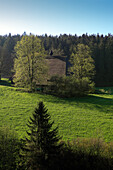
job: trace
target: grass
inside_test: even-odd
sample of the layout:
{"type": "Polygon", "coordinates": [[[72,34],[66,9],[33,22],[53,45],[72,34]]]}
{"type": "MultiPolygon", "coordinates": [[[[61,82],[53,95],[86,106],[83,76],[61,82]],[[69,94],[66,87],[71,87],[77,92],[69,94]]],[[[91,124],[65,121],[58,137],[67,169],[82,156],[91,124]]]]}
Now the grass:
{"type": "Polygon", "coordinates": [[[25,136],[27,128],[26,124],[29,118],[32,114],[39,101],[43,101],[49,112],[51,116],[51,119],[54,120],[54,127],[58,126],[59,128],[59,133],[63,138],[63,140],[72,140],[78,138],[76,137],[83,138],[93,138],[98,137],[102,138],[106,141],[108,142],[113,141],[113,96],[112,91],[113,93],[113,88],[109,89],[104,89],[104,93],[103,94],[103,90],[99,89],[102,94],[96,94],[90,95],[86,97],[81,98],[63,99],[49,95],[44,94],[30,93],[25,92],[21,91],[14,87],[2,85],[0,85],[0,126],[8,126],[12,129],[16,130],[20,138],[25,136]]]}

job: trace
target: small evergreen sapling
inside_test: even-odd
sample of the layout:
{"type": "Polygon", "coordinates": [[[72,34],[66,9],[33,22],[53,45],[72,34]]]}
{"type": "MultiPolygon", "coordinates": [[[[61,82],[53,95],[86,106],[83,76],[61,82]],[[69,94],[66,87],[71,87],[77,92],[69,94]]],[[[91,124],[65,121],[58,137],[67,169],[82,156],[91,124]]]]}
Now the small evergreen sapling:
{"type": "Polygon", "coordinates": [[[43,102],[40,102],[38,108],[36,108],[34,113],[33,114],[33,115],[28,122],[27,126],[29,127],[29,132],[27,132],[28,136],[25,141],[25,145],[23,149],[23,154],[25,162],[25,166],[26,168],[35,170],[36,169],[49,169],[53,167],[56,163],[55,163],[58,159],[60,153],[62,149],[62,144],[59,143],[60,138],[58,135],[58,128],[52,129],[52,126],[54,122],[50,123],[50,117],[48,113],[47,114],[47,110],[44,105],[43,102]]]}

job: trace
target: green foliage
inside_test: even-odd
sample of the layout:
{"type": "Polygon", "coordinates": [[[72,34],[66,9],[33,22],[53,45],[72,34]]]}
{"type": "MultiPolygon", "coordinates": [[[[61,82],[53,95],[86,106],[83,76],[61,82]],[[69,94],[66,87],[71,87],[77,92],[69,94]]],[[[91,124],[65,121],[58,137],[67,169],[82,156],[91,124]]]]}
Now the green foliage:
{"type": "Polygon", "coordinates": [[[66,169],[71,169],[82,170],[80,169],[89,170],[96,170],[103,169],[101,170],[113,169],[113,162],[111,154],[112,156],[113,154],[113,143],[105,143],[102,139],[96,138],[97,139],[92,138],[88,139],[79,139],[79,138],[73,141],[67,142],[65,146],[66,146],[64,152],[64,156],[62,161],[65,162],[63,168],[66,169]]]}
{"type": "MultiPolygon", "coordinates": [[[[42,36],[38,36],[44,46],[44,48],[50,55],[50,51],[53,50],[54,55],[62,55],[66,56],[67,66],[68,69],[70,65],[69,61],[71,54],[74,53],[76,48],[78,44],[83,44],[88,46],[91,50],[91,56],[93,57],[95,66],[96,73],[94,81],[95,81],[96,86],[104,86],[102,87],[108,86],[112,86],[113,84],[113,78],[112,80],[113,74],[113,53],[112,55],[113,47],[113,35],[109,34],[104,36],[99,34],[95,35],[91,35],[83,34],[82,36],[72,35],[66,35],[66,34],[58,36],[47,36],[47,34],[46,34],[42,36]]],[[[12,76],[12,72],[14,61],[16,57],[14,50],[14,46],[16,45],[17,41],[19,41],[23,38],[23,34],[22,36],[18,35],[11,36],[11,34],[3,36],[0,36],[0,77],[7,77],[12,76]]]]}
{"type": "Polygon", "coordinates": [[[27,87],[31,89],[32,90],[34,89],[37,83],[41,83],[45,78],[47,74],[47,69],[46,64],[44,58],[44,54],[45,52],[40,40],[39,39],[37,36],[32,35],[28,36],[27,35],[22,37],[21,41],[19,41],[15,47],[16,54],[17,58],[15,59],[14,68],[15,72],[15,76],[14,80],[17,86],[27,87]]]}
{"type": "Polygon", "coordinates": [[[111,34],[105,35],[98,35],[100,34],[94,35],[95,34],[90,35],[84,34],[80,36],[74,35],[68,35],[64,34],[59,36],[50,36],[44,35],[46,36],[40,36],[40,38],[42,41],[46,50],[50,51],[52,48],[58,50],[58,49],[62,50],[65,56],[67,56],[67,69],[70,65],[69,61],[72,53],[75,53],[75,48],[76,48],[78,44],[83,44],[88,46],[91,50],[91,56],[93,57],[95,66],[96,73],[94,81],[95,81],[96,86],[104,86],[102,87],[108,86],[112,86],[113,84],[113,78],[112,80],[113,74],[113,52],[112,54],[113,48],[113,35],[111,34]]]}
{"type": "Polygon", "coordinates": [[[14,47],[17,41],[20,40],[20,36],[11,36],[9,33],[9,36],[0,36],[0,77],[10,77],[14,74],[12,72],[14,61],[15,55],[14,51],[14,47]]]}
{"type": "Polygon", "coordinates": [[[78,44],[76,48],[74,49],[74,53],[72,53],[70,61],[71,63],[71,67],[69,68],[70,76],[68,77],[60,77],[56,76],[52,77],[50,81],[51,83],[48,91],[52,94],[54,94],[61,97],[71,97],[82,96],[86,95],[91,92],[92,92],[94,88],[94,84],[92,81],[92,79],[94,75],[94,61],[91,57],[91,52],[89,47],[82,44],[78,44]]]}
{"type": "Polygon", "coordinates": [[[94,61],[91,56],[91,52],[90,48],[86,45],[82,44],[78,44],[71,56],[70,59],[71,66],[69,70],[70,74],[71,74],[75,77],[73,78],[77,78],[79,80],[86,77],[90,79],[94,76],[94,70],[95,66],[94,65],[94,61]]]}
{"type": "Polygon", "coordinates": [[[20,144],[20,142],[14,132],[13,132],[6,127],[2,127],[1,129],[0,127],[0,169],[3,170],[12,170],[16,169],[18,163],[20,144]]]}
{"type": "Polygon", "coordinates": [[[34,169],[32,170],[39,169],[52,169],[52,165],[54,165],[54,160],[55,162],[57,158],[61,151],[62,147],[62,145],[58,143],[60,138],[58,136],[58,128],[52,129],[53,121],[51,124],[49,113],[48,115],[47,110],[44,105],[43,102],[39,102],[39,104],[38,108],[36,108],[34,113],[33,114],[33,115],[28,122],[27,126],[29,127],[29,131],[27,132],[28,136],[25,141],[25,145],[23,149],[23,153],[22,156],[24,157],[25,163],[25,167],[28,169],[34,169]]]}
{"type": "Polygon", "coordinates": [[[51,81],[51,84],[48,86],[48,90],[47,91],[51,94],[58,95],[56,96],[63,97],[78,97],[86,95],[94,91],[94,83],[90,81],[88,77],[83,77],[80,79],[72,77],[73,76],[63,77],[53,76],[50,81],[51,81]]]}
{"type": "MultiPolygon", "coordinates": [[[[96,170],[100,169],[104,170],[113,169],[113,143],[111,142],[107,143],[105,142],[100,138],[78,138],[75,140],[68,141],[66,142],[62,141],[59,146],[63,146],[61,151],[59,155],[57,151],[60,149],[56,150],[55,149],[54,151],[53,144],[51,149],[50,147],[44,147],[41,151],[41,146],[47,146],[49,145],[49,143],[44,143],[46,144],[43,143],[44,140],[39,135],[40,141],[39,140],[38,147],[38,152],[36,152],[37,149],[34,141],[36,139],[34,134],[32,136],[30,135],[27,136],[31,137],[26,139],[27,147],[25,148],[23,143],[17,139],[17,138],[13,132],[7,128],[3,127],[5,128],[0,128],[0,169],[3,170],[14,170],[19,169],[23,170],[28,169],[41,169],[45,170],[54,169],[56,170],[61,169],[63,170],[68,169],[73,169],[82,170],[80,169],[89,170],[96,170]],[[52,154],[49,160],[46,155],[41,154],[41,152],[49,150],[50,150],[51,152],[53,147],[54,153],[55,151],[55,156],[52,154]],[[23,160],[21,156],[19,159],[19,154],[20,146],[22,147],[23,144],[24,152],[24,158],[23,160]],[[26,160],[26,153],[27,155],[27,161],[29,158],[30,167],[26,167],[26,165],[23,166],[23,162],[24,164],[26,160]],[[39,162],[41,162],[43,166],[39,166],[39,162]],[[40,142],[44,144],[39,145],[40,142]],[[46,157],[46,161],[44,158],[44,155],[46,157]],[[32,139],[32,142],[30,142],[30,139],[32,139]],[[37,159],[37,155],[39,156],[37,159]],[[35,152],[36,154],[33,153],[35,152]]],[[[33,134],[35,132],[33,130],[32,132],[33,134]]],[[[30,130],[31,128],[31,123],[30,125],[30,130]]],[[[52,143],[50,141],[50,143],[51,146],[52,143]]],[[[31,131],[27,133],[29,134],[31,131]]],[[[52,135],[52,131],[50,131],[51,133],[52,135]]]]}

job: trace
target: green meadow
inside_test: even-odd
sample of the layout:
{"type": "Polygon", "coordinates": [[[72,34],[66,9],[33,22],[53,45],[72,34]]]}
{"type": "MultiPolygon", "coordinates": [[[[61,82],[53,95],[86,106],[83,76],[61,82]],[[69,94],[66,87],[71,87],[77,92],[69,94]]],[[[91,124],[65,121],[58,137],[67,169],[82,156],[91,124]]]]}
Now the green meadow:
{"type": "Polygon", "coordinates": [[[4,83],[1,83],[0,88],[0,127],[4,126],[8,126],[10,128],[15,130],[20,138],[24,137],[26,135],[27,125],[26,125],[36,106],[39,101],[43,101],[48,110],[48,111],[51,116],[51,118],[54,122],[54,127],[58,126],[59,133],[63,140],[72,140],[78,138],[96,138],[96,137],[104,139],[107,142],[113,141],[113,96],[112,92],[113,88],[100,89],[101,94],[93,94],[86,97],[66,99],[44,94],[38,93],[31,93],[25,92],[17,88],[9,86],[10,84],[5,85],[4,83]]]}

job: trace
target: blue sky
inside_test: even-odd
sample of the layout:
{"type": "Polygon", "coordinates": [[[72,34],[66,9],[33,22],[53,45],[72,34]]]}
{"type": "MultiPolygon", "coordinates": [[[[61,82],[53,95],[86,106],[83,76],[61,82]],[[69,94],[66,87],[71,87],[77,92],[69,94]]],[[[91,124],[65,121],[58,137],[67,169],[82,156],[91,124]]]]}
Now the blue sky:
{"type": "Polygon", "coordinates": [[[25,31],[27,34],[31,33],[35,34],[40,35],[47,33],[49,35],[51,35],[70,34],[75,35],[73,34],[81,35],[84,33],[93,34],[97,34],[97,33],[106,35],[109,33],[113,34],[113,0],[0,0],[0,35],[3,35],[11,33],[12,35],[17,34],[21,34],[25,31]]]}

